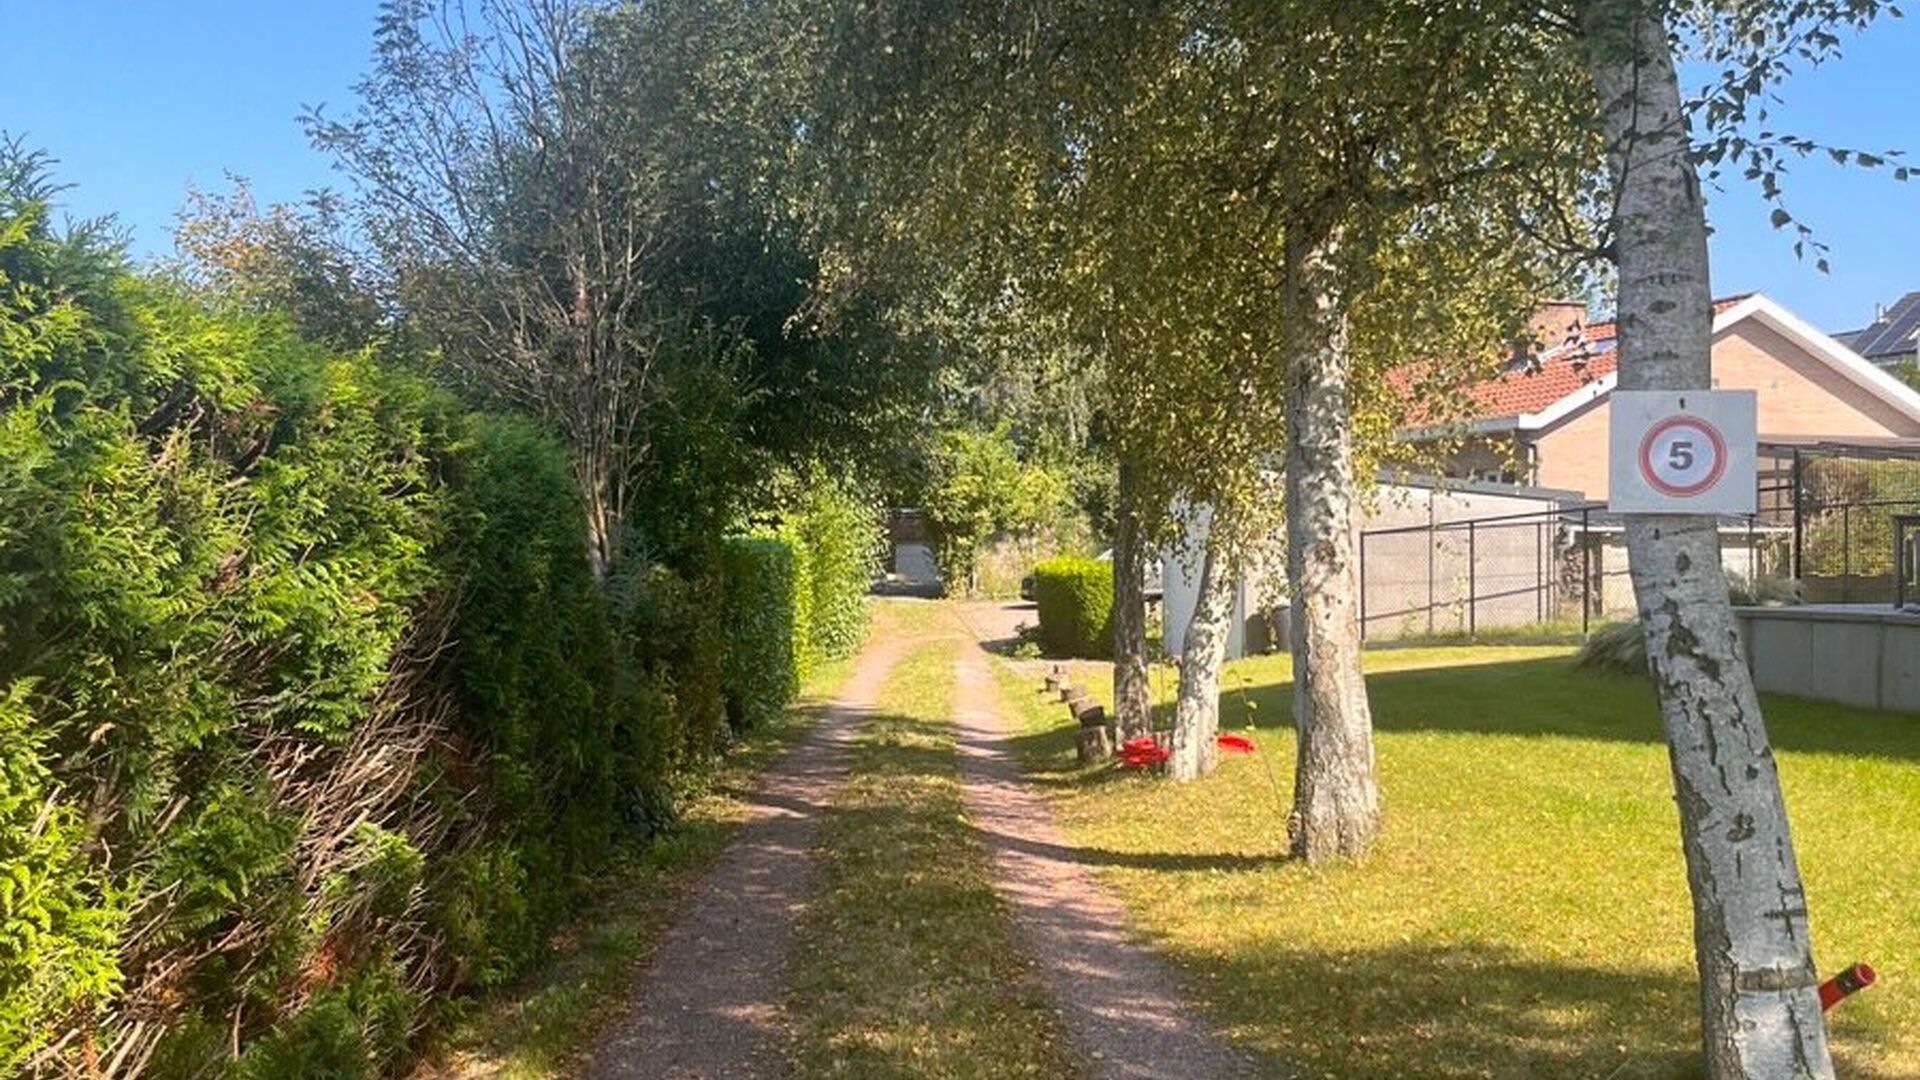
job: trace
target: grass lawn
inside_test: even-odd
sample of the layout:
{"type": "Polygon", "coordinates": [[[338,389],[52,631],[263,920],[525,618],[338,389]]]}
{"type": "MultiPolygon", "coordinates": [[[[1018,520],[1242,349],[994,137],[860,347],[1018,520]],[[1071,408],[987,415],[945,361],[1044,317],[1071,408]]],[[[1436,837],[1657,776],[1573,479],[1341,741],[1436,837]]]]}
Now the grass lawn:
{"type": "MultiPolygon", "coordinates": [[[[1068,831],[1129,903],[1139,931],[1163,949],[1236,1040],[1308,1075],[1351,1077],[1677,1077],[1696,1075],[1697,993],[1692,973],[1690,917],[1665,755],[1650,687],[1643,679],[1575,672],[1562,648],[1465,647],[1385,650],[1368,654],[1387,826],[1375,854],[1361,863],[1313,870],[1282,860],[1293,751],[1285,658],[1257,658],[1229,665],[1221,719],[1229,730],[1255,724],[1260,754],[1227,758],[1214,778],[1184,786],[1075,766],[1066,709],[1038,692],[1035,678],[1000,665],[1007,699],[1025,715],[1027,765],[1054,797],[1068,831]]],[[[1779,698],[1766,706],[1812,907],[1817,959],[1823,975],[1857,959],[1875,964],[1882,982],[1829,1014],[1842,1076],[1920,1078],[1920,718],[1779,698]]],[[[1090,666],[1075,681],[1109,692],[1099,668],[1090,666]]]]}
{"type": "MultiPolygon", "coordinates": [[[[855,745],[849,782],[826,817],[819,850],[824,889],[799,920],[788,1008],[793,1027],[792,1062],[799,1077],[1068,1077],[1078,1073],[1053,1016],[1012,940],[1006,910],[993,889],[987,855],[964,817],[949,705],[957,644],[950,639],[921,646],[897,666],[855,745]]],[[[912,610],[923,617],[941,610],[924,603],[912,610]]]]}
{"type": "MultiPolygon", "coordinates": [[[[454,1027],[433,1057],[416,1072],[416,1080],[557,1080],[578,1075],[577,1064],[603,1025],[626,1007],[640,966],[673,915],[680,897],[731,838],[748,808],[743,798],[759,772],[812,728],[827,701],[852,670],[850,659],[828,663],[811,674],[801,699],[772,724],[743,735],[720,764],[707,791],[684,808],[677,826],[596,884],[601,900],[578,922],[554,938],[552,961],[523,981],[473,1004],[468,1016],[454,1027]]],[[[876,619],[876,633],[888,626],[885,617],[876,619]]]]}

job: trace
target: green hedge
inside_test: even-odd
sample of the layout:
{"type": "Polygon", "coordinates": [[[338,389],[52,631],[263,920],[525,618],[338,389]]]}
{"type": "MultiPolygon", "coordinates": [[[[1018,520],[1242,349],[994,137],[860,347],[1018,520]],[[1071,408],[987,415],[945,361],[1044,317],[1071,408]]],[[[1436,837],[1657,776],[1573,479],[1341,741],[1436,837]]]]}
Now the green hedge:
{"type": "Polygon", "coordinates": [[[816,660],[840,659],[852,655],[864,638],[866,627],[866,597],[879,568],[885,543],[879,514],[848,485],[816,473],[808,479],[790,515],[788,531],[806,547],[809,558],[811,652],[816,660]]]}
{"type": "MultiPolygon", "coordinates": [[[[0,998],[0,1075],[20,1074],[33,1054],[64,1044],[37,1072],[82,1071],[81,1053],[141,1055],[159,1030],[148,1076],[199,1076],[240,1049],[229,1075],[376,1075],[402,1068],[411,1035],[448,993],[505,981],[540,956],[554,926],[577,908],[586,879],[667,820],[672,792],[724,741],[719,576],[634,562],[613,590],[591,580],[569,459],[557,441],[526,421],[477,414],[421,378],[360,355],[327,355],[272,318],[213,307],[169,281],[137,275],[88,239],[55,236],[38,202],[0,197],[0,642],[0,883],[0,998]]],[[[796,610],[773,613],[792,647],[796,610]]],[[[799,675],[778,671],[783,696],[799,675]]]]}
{"type": "Polygon", "coordinates": [[[811,592],[807,577],[808,561],[805,545],[790,536],[762,535],[728,538],[723,545],[725,658],[724,677],[728,719],[736,730],[745,730],[770,720],[798,693],[809,662],[811,592]]]}
{"type": "Polygon", "coordinates": [[[1050,656],[1104,658],[1111,656],[1111,616],[1113,604],[1113,580],[1111,563],[1083,557],[1065,556],[1039,562],[1034,571],[1034,596],[1038,608],[1040,644],[1050,656]]]}

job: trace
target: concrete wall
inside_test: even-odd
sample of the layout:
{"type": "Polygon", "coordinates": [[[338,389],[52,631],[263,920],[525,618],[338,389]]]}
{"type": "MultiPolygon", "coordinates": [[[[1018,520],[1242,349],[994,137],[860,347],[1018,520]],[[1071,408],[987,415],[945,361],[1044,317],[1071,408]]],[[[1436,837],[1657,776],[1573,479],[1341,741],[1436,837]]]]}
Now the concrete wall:
{"type": "Polygon", "coordinates": [[[1904,614],[1882,605],[1812,606],[1735,609],[1740,636],[1757,687],[1763,691],[1895,711],[1920,712],[1920,615],[1904,614]]]}
{"type": "Polygon", "coordinates": [[[1362,557],[1366,632],[1371,639],[1531,625],[1560,616],[1562,561],[1568,536],[1550,515],[1571,498],[1571,493],[1465,486],[1438,489],[1421,485],[1383,485],[1380,501],[1360,523],[1363,531],[1413,527],[1407,532],[1370,532],[1362,557]],[[1449,522],[1518,517],[1510,521],[1477,523],[1473,528],[1429,529],[1449,522]]]}

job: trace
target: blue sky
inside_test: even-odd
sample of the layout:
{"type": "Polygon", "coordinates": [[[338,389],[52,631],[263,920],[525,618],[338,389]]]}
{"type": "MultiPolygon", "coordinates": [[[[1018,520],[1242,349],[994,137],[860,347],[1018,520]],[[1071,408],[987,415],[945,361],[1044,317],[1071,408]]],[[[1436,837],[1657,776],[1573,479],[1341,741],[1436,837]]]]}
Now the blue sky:
{"type": "MultiPolygon", "coordinates": [[[[248,177],[262,202],[297,199],[307,189],[339,184],[324,158],[309,149],[297,121],[302,105],[327,103],[343,114],[352,104],[351,86],[367,65],[378,0],[0,0],[8,35],[0,57],[0,129],[22,134],[60,160],[60,177],[76,186],[65,196],[68,209],[82,216],[114,211],[131,231],[138,254],[165,253],[175,213],[189,183],[220,189],[229,170],[248,177]]],[[[1920,286],[1920,180],[1898,184],[1885,175],[1833,166],[1824,159],[1800,163],[1788,180],[1788,203],[1832,247],[1830,275],[1794,259],[1790,236],[1770,228],[1766,206],[1744,186],[1710,195],[1716,292],[1765,291],[1824,329],[1848,329],[1869,321],[1874,307],[1920,286]]],[[[1859,149],[1907,149],[1920,156],[1920,21],[1889,19],[1850,43],[1844,59],[1790,80],[1775,116],[1784,130],[1859,149]]]]}

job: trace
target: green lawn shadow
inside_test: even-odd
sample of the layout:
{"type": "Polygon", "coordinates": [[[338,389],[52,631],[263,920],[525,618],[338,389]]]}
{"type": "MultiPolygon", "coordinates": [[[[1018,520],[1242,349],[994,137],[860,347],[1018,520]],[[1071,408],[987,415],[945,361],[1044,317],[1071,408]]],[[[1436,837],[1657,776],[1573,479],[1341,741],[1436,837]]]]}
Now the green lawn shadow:
{"type": "MultiPolygon", "coordinates": [[[[1565,656],[1488,663],[1406,668],[1368,673],[1367,683],[1376,729],[1383,732],[1430,731],[1516,736],[1544,736],[1644,743],[1663,743],[1654,689],[1644,677],[1581,671],[1565,656]]],[[[1785,751],[1874,756],[1920,762],[1920,716],[1768,694],[1762,697],[1763,712],[1774,748],[1785,751]]],[[[1284,677],[1222,692],[1223,724],[1238,726],[1251,700],[1258,728],[1291,726],[1291,680],[1284,677]]]]}

